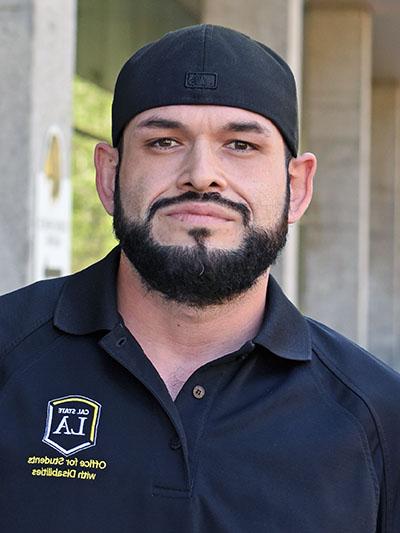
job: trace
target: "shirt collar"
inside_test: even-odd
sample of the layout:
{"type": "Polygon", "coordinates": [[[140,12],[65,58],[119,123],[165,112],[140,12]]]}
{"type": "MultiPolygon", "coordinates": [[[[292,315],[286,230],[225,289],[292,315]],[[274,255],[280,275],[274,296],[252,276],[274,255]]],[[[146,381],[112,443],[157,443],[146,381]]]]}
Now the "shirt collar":
{"type": "Polygon", "coordinates": [[[116,280],[120,254],[118,245],[105,258],[82,271],[67,278],[56,307],[54,319],[55,326],[68,333],[82,335],[101,330],[111,330],[121,320],[117,310],[116,280]]]}
{"type": "Polygon", "coordinates": [[[308,325],[306,319],[284,294],[280,287],[274,278],[270,274],[269,278],[265,313],[263,323],[258,333],[253,342],[262,345],[275,355],[291,360],[302,361],[306,361],[311,360],[312,349],[311,348],[311,337],[308,325]]]}
{"type": "MultiPolygon", "coordinates": [[[[119,262],[120,250],[117,245],[104,259],[82,271],[67,278],[56,307],[54,323],[58,328],[68,333],[82,335],[102,330],[111,330],[122,320],[117,310],[116,279],[119,262]]],[[[291,360],[306,361],[311,359],[311,339],[308,325],[304,317],[286,297],[273,277],[269,276],[266,308],[263,323],[259,332],[253,342],[263,346],[276,355],[291,360]]]]}

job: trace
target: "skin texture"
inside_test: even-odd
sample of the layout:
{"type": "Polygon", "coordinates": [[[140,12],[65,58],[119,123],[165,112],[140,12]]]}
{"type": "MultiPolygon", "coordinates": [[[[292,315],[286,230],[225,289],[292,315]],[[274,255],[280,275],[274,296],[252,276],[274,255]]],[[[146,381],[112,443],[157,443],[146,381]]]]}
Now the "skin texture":
{"type": "MultiPolygon", "coordinates": [[[[144,219],[154,203],[161,199],[178,196],[188,191],[217,192],[224,198],[246,206],[250,215],[249,224],[272,230],[282,215],[286,192],[286,175],[284,143],[278,130],[268,119],[246,110],[219,106],[189,106],[179,105],[152,109],[135,116],[124,130],[124,154],[120,166],[120,187],[122,208],[130,220],[144,219]]],[[[265,273],[251,289],[226,304],[197,309],[165,300],[161,294],[147,289],[126,257],[122,252],[117,282],[118,306],[126,325],[138,341],[166,384],[171,395],[174,399],[187,378],[203,364],[237,349],[254,336],[260,327],[264,311],[269,271],[265,273]]],[[[241,213],[227,207],[205,202],[187,202],[156,210],[152,222],[152,238],[162,245],[195,246],[194,229],[206,229],[203,243],[208,248],[235,250],[240,244],[245,233],[241,213]]],[[[299,220],[308,206],[312,195],[312,181],[316,168],[316,156],[306,153],[291,160],[289,166],[291,198],[288,216],[289,224],[299,220]]],[[[118,164],[118,150],[101,142],[95,150],[96,182],[99,196],[107,212],[112,215],[116,169],[118,164]]]]}

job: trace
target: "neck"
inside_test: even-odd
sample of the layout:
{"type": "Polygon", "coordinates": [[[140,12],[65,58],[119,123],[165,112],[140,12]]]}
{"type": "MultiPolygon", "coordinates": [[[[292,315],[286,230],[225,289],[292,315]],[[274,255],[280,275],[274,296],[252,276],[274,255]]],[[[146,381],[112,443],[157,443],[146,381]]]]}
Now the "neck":
{"type": "Polygon", "coordinates": [[[166,300],[162,295],[154,291],[149,291],[143,284],[139,276],[122,251],[117,282],[118,308],[127,327],[139,343],[168,386],[168,379],[179,371],[181,385],[198,368],[208,362],[238,349],[247,341],[253,338],[259,330],[264,314],[266,292],[268,280],[268,273],[261,277],[255,285],[244,294],[225,304],[210,306],[201,309],[166,300]]]}

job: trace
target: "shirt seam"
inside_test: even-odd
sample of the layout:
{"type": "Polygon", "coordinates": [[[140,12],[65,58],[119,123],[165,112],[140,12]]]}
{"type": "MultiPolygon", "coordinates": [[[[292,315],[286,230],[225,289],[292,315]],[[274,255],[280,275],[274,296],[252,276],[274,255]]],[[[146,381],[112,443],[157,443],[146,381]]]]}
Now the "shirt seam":
{"type": "Polygon", "coordinates": [[[343,406],[334,399],[326,390],[318,376],[317,377],[312,369],[311,375],[315,385],[321,396],[323,401],[329,406],[334,406],[339,411],[353,424],[355,424],[368,469],[371,477],[373,490],[375,497],[375,508],[377,514],[379,505],[379,485],[376,473],[373,464],[371,453],[368,444],[368,438],[362,425],[356,417],[343,406]]]}
{"type": "Polygon", "coordinates": [[[63,339],[65,335],[61,333],[61,335],[54,339],[50,344],[46,345],[46,349],[44,353],[42,353],[39,357],[34,359],[30,359],[26,364],[20,367],[15,369],[8,378],[3,385],[2,389],[0,393],[0,407],[7,393],[7,390],[9,386],[11,381],[18,378],[18,376],[26,372],[30,367],[36,363],[41,359],[47,355],[51,347],[55,344],[63,339]]]}
{"type": "Polygon", "coordinates": [[[31,335],[33,334],[45,324],[51,321],[53,316],[53,312],[44,316],[34,322],[33,323],[30,329],[24,332],[20,335],[13,339],[7,344],[4,345],[0,350],[0,357],[2,358],[14,350],[20,344],[31,335]]]}
{"type": "Polygon", "coordinates": [[[172,487],[165,486],[157,484],[158,485],[154,485],[154,488],[166,490],[173,492],[179,492],[186,493],[190,493],[190,490],[185,489],[181,489],[172,487]]]}
{"type": "Polygon", "coordinates": [[[381,445],[383,458],[383,480],[385,488],[386,500],[384,503],[384,528],[382,533],[391,531],[390,527],[390,512],[392,508],[392,494],[389,485],[388,477],[391,470],[391,463],[389,454],[384,430],[380,421],[379,417],[366,394],[340,369],[322,349],[320,345],[314,339],[314,345],[319,351],[313,349],[314,353],[321,362],[342,384],[353,392],[364,403],[371,415],[375,425],[380,445],[381,445]]]}

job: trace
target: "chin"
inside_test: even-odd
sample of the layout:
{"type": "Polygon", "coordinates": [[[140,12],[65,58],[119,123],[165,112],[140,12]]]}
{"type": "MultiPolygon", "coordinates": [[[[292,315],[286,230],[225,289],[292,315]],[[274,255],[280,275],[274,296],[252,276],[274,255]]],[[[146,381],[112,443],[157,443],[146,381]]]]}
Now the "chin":
{"type": "Polygon", "coordinates": [[[174,236],[172,235],[165,235],[159,236],[155,231],[151,232],[154,242],[162,246],[173,246],[185,248],[199,246],[210,249],[232,250],[238,248],[241,243],[241,239],[233,236],[219,236],[218,233],[213,231],[206,227],[194,227],[184,232],[174,236]]]}

